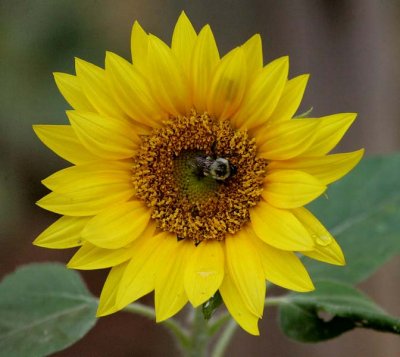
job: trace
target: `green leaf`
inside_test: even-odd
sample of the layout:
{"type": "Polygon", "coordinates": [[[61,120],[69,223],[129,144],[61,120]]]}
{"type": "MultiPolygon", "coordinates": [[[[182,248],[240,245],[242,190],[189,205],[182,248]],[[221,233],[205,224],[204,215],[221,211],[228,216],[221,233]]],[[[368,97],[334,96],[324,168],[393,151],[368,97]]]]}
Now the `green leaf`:
{"type": "Polygon", "coordinates": [[[89,293],[78,273],[67,269],[63,265],[51,263],[25,265],[6,277],[0,284],[0,347],[1,355],[9,357],[17,357],[44,356],[63,349],[69,346],[83,337],[95,324],[96,301],[89,293]]]}
{"type": "Polygon", "coordinates": [[[205,320],[209,320],[213,315],[216,310],[222,303],[222,298],[218,290],[209,300],[202,305],[202,312],[205,320]]]}
{"type": "Polygon", "coordinates": [[[280,325],[284,333],[289,337],[298,341],[305,342],[316,342],[326,340],[337,336],[347,331],[357,327],[373,329],[385,332],[390,332],[400,334],[400,319],[389,316],[371,300],[354,288],[348,285],[336,282],[322,281],[318,281],[314,292],[305,294],[293,293],[287,295],[287,302],[280,306],[280,325]],[[323,314],[328,314],[328,316],[323,316],[323,314]]]}
{"type": "Polygon", "coordinates": [[[389,156],[377,157],[364,159],[355,170],[341,180],[330,187],[327,193],[328,199],[322,197],[309,207],[335,237],[343,249],[347,264],[344,268],[304,259],[312,278],[326,279],[342,281],[354,284],[367,278],[392,257],[400,253],[400,154],[389,156]]]}

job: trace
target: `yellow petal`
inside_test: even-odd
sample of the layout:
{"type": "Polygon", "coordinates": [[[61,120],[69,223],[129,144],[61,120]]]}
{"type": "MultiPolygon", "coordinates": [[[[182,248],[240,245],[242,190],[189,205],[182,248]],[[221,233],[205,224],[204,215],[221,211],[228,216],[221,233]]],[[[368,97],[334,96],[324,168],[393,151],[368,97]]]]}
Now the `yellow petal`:
{"type": "Polygon", "coordinates": [[[342,250],[335,240],[328,231],[311,212],[304,208],[300,208],[293,210],[293,212],[306,228],[315,242],[315,246],[313,250],[304,252],[301,253],[311,258],[336,265],[345,265],[345,259],[342,250]]]}
{"type": "Polygon", "coordinates": [[[272,113],[280,98],[286,82],[287,80],[289,64],[288,57],[282,57],[270,63],[257,75],[249,88],[246,92],[244,99],[239,109],[232,119],[236,126],[242,129],[252,129],[266,122],[272,113]]]}
{"type": "Polygon", "coordinates": [[[84,93],[81,85],[78,78],[76,76],[63,73],[53,73],[57,87],[66,100],[74,109],[88,111],[95,111],[94,107],[90,103],[86,97],[84,93]]]}
{"type": "Polygon", "coordinates": [[[60,170],[42,181],[43,184],[51,190],[61,194],[76,196],[80,195],[82,199],[85,194],[94,195],[96,190],[99,190],[103,194],[107,191],[112,194],[113,185],[124,184],[129,184],[133,190],[130,180],[131,180],[131,164],[128,162],[113,162],[102,161],[78,166],[74,166],[60,170]]]}
{"type": "Polygon", "coordinates": [[[270,245],[279,249],[293,251],[304,251],[313,249],[314,243],[307,231],[295,216],[289,211],[276,208],[261,200],[256,206],[250,210],[250,217],[252,226],[255,233],[261,240],[270,245]]]}
{"type": "Polygon", "coordinates": [[[326,186],[312,176],[302,171],[290,170],[276,170],[268,173],[265,179],[264,188],[261,196],[269,203],[278,208],[295,208],[303,206],[314,200],[326,190],[326,186]]]}
{"type": "Polygon", "coordinates": [[[124,202],[131,198],[134,193],[130,179],[129,164],[125,163],[110,163],[102,162],[94,165],[90,164],[68,168],[60,171],[43,180],[44,185],[57,192],[50,193],[36,203],[43,208],[61,214],[72,216],[87,216],[94,215],[111,205],[124,202]]]}
{"type": "Polygon", "coordinates": [[[317,120],[312,120],[296,119],[288,121],[272,123],[263,130],[259,130],[254,133],[257,141],[259,153],[259,157],[265,158],[271,160],[286,160],[303,154],[313,142],[315,134],[319,124],[317,120]]]}
{"type": "Polygon", "coordinates": [[[105,73],[103,69],[83,60],[76,58],[75,65],[77,76],[82,86],[84,92],[87,98],[94,108],[101,114],[113,117],[125,117],[125,114],[115,101],[108,85],[105,73]]]}
{"type": "Polygon", "coordinates": [[[258,252],[259,252],[265,276],[265,278],[275,284],[294,291],[304,292],[314,290],[313,284],[307,271],[295,253],[277,249],[263,242],[254,235],[253,237],[253,241],[258,252]]]}
{"type": "Polygon", "coordinates": [[[106,190],[100,194],[104,196],[93,195],[93,197],[72,197],[52,192],[35,203],[42,208],[59,214],[73,216],[87,216],[94,215],[111,205],[114,204],[127,201],[133,194],[131,188],[126,187],[126,185],[121,184],[111,187],[115,191],[110,194],[106,190]]]}
{"type": "Polygon", "coordinates": [[[336,265],[342,266],[346,264],[345,260],[344,255],[338,243],[333,239],[329,245],[325,246],[316,246],[314,250],[310,251],[300,252],[304,255],[310,258],[331,264],[336,265]]]}
{"type": "Polygon", "coordinates": [[[291,119],[293,117],[301,103],[309,77],[309,74],[305,74],[296,77],[286,82],[285,86],[280,99],[271,116],[271,121],[283,121],[291,119]]]}
{"type": "Polygon", "coordinates": [[[229,275],[232,279],[247,307],[252,313],[261,318],[263,313],[266,288],[264,274],[259,255],[252,242],[247,230],[243,229],[233,236],[228,236],[225,241],[227,266],[229,275]]]}
{"type": "Polygon", "coordinates": [[[146,32],[145,32],[137,21],[135,21],[132,29],[131,40],[131,51],[133,63],[135,68],[137,68],[142,73],[147,64],[148,53],[148,49],[149,37],[146,32]]]}
{"type": "Polygon", "coordinates": [[[354,121],[357,115],[356,113],[342,113],[338,114],[331,115],[316,119],[302,119],[305,120],[316,121],[320,123],[313,138],[313,143],[303,152],[307,156],[317,156],[325,154],[331,151],[337,144],[341,139],[351,125],[354,121]]]}
{"type": "Polygon", "coordinates": [[[197,246],[191,246],[189,254],[190,258],[187,263],[186,269],[184,273],[184,280],[185,290],[189,300],[195,308],[196,307],[205,302],[213,296],[220,286],[224,275],[224,254],[221,241],[206,241],[206,240],[197,246]]]}
{"type": "Polygon", "coordinates": [[[248,81],[251,81],[254,77],[263,67],[263,59],[262,42],[260,34],[255,34],[241,46],[243,49],[247,65],[248,81]]]}
{"type": "Polygon", "coordinates": [[[209,89],[207,104],[208,112],[212,115],[221,120],[226,119],[233,115],[240,105],[246,88],[247,78],[247,74],[245,68],[246,63],[243,49],[239,47],[234,49],[224,56],[216,68],[214,76],[209,89]]]}
{"type": "Polygon", "coordinates": [[[133,157],[137,148],[140,143],[140,138],[135,132],[133,126],[124,120],[104,116],[96,113],[73,111],[68,111],[67,114],[69,119],[76,134],[85,147],[95,155],[107,160],[118,160],[133,157]]]}
{"type": "Polygon", "coordinates": [[[209,25],[205,25],[200,32],[193,50],[191,71],[192,69],[191,82],[191,88],[193,104],[199,113],[206,111],[207,107],[207,98],[215,69],[220,59],[218,49],[213,34],[209,25]]]}
{"type": "Polygon", "coordinates": [[[70,125],[34,125],[33,128],[36,134],[43,143],[58,155],[64,159],[74,164],[81,164],[98,160],[100,159],[94,155],[83,146],[70,125]]]}
{"type": "Polygon", "coordinates": [[[220,292],[223,300],[229,312],[235,320],[244,330],[253,335],[259,336],[258,322],[259,318],[248,309],[238,289],[235,285],[231,277],[225,272],[225,276],[220,288],[220,292]]]}
{"type": "Polygon", "coordinates": [[[184,306],[188,300],[184,289],[184,273],[188,256],[188,245],[194,244],[185,240],[177,242],[175,235],[169,234],[164,239],[163,244],[160,244],[160,249],[163,253],[158,255],[158,265],[155,280],[155,299],[156,321],[160,322],[165,320],[177,313],[184,306]]]}
{"type": "Polygon", "coordinates": [[[131,201],[113,206],[101,212],[90,220],[82,232],[82,237],[87,241],[99,247],[110,249],[114,249],[123,247],[140,237],[146,228],[150,218],[151,211],[140,201],[131,201]]]}
{"type": "Polygon", "coordinates": [[[115,266],[120,264],[124,262],[129,259],[132,255],[132,251],[130,248],[110,249],[105,249],[97,247],[88,242],[85,242],[68,263],[67,266],[70,268],[82,270],[93,270],[106,268],[115,266]]]}
{"type": "Polygon", "coordinates": [[[98,317],[105,316],[114,313],[120,309],[116,306],[116,300],[118,288],[123,274],[127,266],[128,262],[115,266],[111,269],[105,282],[100,296],[98,309],[96,315],[98,317]]]}
{"type": "Polygon", "coordinates": [[[293,170],[297,170],[305,172],[317,178],[322,183],[326,185],[339,179],[353,169],[361,159],[364,153],[364,149],[347,153],[334,154],[325,156],[307,157],[301,157],[283,161],[272,161],[268,167],[272,170],[280,169],[293,170]]]}
{"type": "Polygon", "coordinates": [[[187,114],[191,107],[188,81],[183,72],[183,70],[175,55],[167,45],[155,36],[150,35],[149,40],[148,70],[146,75],[149,76],[153,95],[160,105],[167,113],[174,115],[183,115],[187,114]]]}
{"type": "Polygon", "coordinates": [[[121,107],[135,122],[140,124],[135,131],[142,133],[143,130],[147,129],[144,134],[150,133],[150,128],[160,126],[161,120],[167,118],[167,115],[157,103],[153,96],[146,80],[130,63],[113,53],[107,51],[106,58],[106,73],[108,81],[115,92],[115,99],[121,107]]]}
{"type": "Polygon", "coordinates": [[[192,52],[194,45],[196,41],[197,35],[190,21],[183,11],[179,17],[177,22],[173,33],[171,47],[172,51],[176,56],[180,62],[186,75],[188,76],[190,75],[191,61],[192,52]]]}
{"type": "Polygon", "coordinates": [[[91,217],[73,217],[63,216],[51,225],[36,238],[33,243],[35,245],[48,248],[59,249],[70,248],[82,245],[81,232],[91,217]]]}
{"type": "Polygon", "coordinates": [[[122,308],[154,290],[155,286],[155,274],[159,265],[158,260],[158,256],[163,253],[161,252],[163,239],[162,235],[153,236],[155,231],[154,225],[151,225],[152,230],[147,229],[143,236],[137,240],[132,245],[132,257],[121,280],[118,292],[117,302],[119,307],[122,308]]]}

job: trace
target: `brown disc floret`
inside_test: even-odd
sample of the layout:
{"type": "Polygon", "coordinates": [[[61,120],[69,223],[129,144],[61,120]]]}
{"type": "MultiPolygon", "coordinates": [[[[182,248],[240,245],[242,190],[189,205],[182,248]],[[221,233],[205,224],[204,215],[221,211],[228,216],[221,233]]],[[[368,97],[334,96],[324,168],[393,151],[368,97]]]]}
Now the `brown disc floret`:
{"type": "Polygon", "coordinates": [[[205,239],[223,240],[228,232],[233,234],[240,230],[249,219],[249,209],[257,204],[260,198],[267,163],[265,159],[257,158],[255,140],[250,138],[246,131],[233,129],[228,120],[217,120],[206,113],[200,114],[192,111],[190,115],[171,118],[162,128],[155,129],[151,135],[143,137],[143,143],[138,153],[133,159],[133,183],[137,197],[143,200],[152,210],[152,218],[156,220],[160,229],[176,234],[179,239],[192,239],[196,244],[205,239]],[[202,157],[210,161],[220,157],[227,159],[238,171],[221,182],[206,174],[201,174],[204,168],[196,164],[202,157]]]}

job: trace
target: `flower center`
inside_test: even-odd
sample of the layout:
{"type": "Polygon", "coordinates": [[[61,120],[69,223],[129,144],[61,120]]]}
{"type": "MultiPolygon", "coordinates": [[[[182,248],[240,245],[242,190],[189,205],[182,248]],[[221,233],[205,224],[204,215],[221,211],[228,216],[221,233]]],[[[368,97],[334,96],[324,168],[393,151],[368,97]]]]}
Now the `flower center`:
{"type": "Polygon", "coordinates": [[[227,120],[218,121],[205,113],[200,115],[192,110],[191,115],[171,118],[162,128],[156,129],[151,135],[143,137],[143,143],[138,153],[134,158],[133,173],[133,183],[137,197],[143,200],[152,210],[152,218],[156,220],[160,229],[176,234],[179,239],[191,239],[197,244],[206,239],[223,240],[228,232],[233,234],[240,230],[245,223],[249,221],[249,208],[255,206],[260,198],[267,163],[265,159],[257,158],[255,140],[248,137],[247,132],[233,129],[227,120]]]}

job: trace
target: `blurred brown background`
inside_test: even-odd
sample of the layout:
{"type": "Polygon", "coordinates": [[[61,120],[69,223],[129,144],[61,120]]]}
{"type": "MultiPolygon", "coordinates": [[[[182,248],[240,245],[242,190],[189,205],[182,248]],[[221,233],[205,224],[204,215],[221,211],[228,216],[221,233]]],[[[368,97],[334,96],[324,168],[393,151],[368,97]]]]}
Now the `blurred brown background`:
{"type": "MultiPolygon", "coordinates": [[[[197,30],[207,23],[211,25],[222,53],[242,43],[254,33],[262,33],[265,62],[283,55],[290,55],[292,76],[311,72],[311,78],[301,110],[314,106],[314,116],[354,110],[359,113],[358,119],[341,144],[340,150],[352,150],[365,147],[368,155],[393,152],[400,149],[400,0],[394,0],[296,0],[173,1],[149,0],[104,1],[96,0],[2,0],[0,6],[0,168],[0,278],[22,264],[46,260],[66,262],[73,252],[47,250],[33,247],[30,242],[57,217],[34,206],[34,202],[46,193],[39,181],[67,164],[42,145],[32,132],[31,124],[67,123],[64,111],[68,106],[56,89],[51,72],[56,71],[72,73],[74,55],[103,66],[105,50],[111,50],[129,59],[130,29],[136,18],[146,30],[169,42],[174,24],[182,9],[188,14],[197,30]]],[[[228,356],[325,356],[400,356],[400,340],[397,336],[367,331],[352,332],[328,342],[315,345],[300,344],[287,340],[277,328],[275,309],[269,308],[261,322],[261,337],[253,337],[241,331],[237,332],[228,352],[228,356]]],[[[177,352],[163,327],[140,317],[120,313],[100,320],[95,329],[76,345],[56,355],[62,356],[176,356],[177,352]]],[[[360,287],[392,314],[400,316],[399,292],[400,262],[398,257],[360,287]]],[[[83,273],[92,291],[98,295],[106,271],[83,273]]]]}

